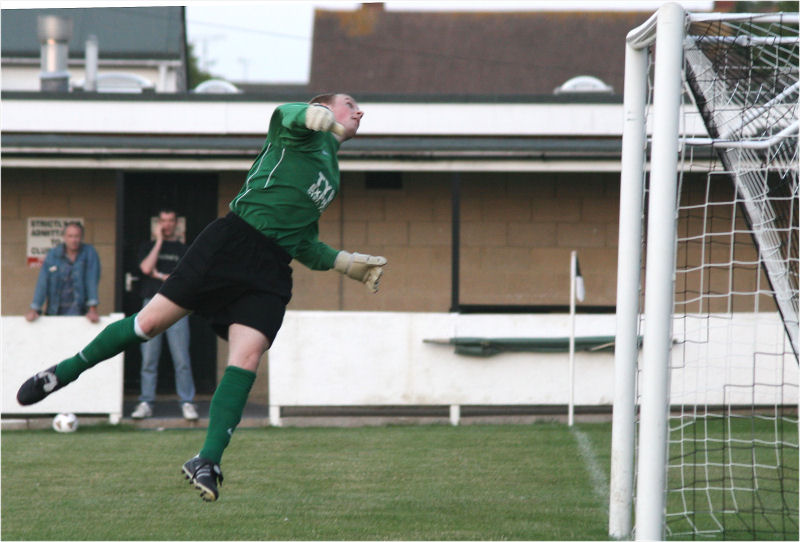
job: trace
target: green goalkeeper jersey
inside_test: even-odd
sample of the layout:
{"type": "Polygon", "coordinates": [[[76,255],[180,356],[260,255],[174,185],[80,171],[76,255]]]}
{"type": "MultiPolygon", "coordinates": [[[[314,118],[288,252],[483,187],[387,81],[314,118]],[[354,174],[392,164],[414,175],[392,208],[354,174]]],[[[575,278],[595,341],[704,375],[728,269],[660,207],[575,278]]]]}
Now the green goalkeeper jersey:
{"type": "Polygon", "coordinates": [[[337,155],[340,144],[332,133],[308,130],[305,125],[305,114],[309,105],[304,103],[289,103],[278,107],[272,115],[265,143],[250,169],[243,187],[230,204],[230,209],[256,229],[276,241],[291,256],[311,269],[324,270],[332,268],[338,251],[318,240],[318,219],[339,191],[340,179],[337,155]]]}

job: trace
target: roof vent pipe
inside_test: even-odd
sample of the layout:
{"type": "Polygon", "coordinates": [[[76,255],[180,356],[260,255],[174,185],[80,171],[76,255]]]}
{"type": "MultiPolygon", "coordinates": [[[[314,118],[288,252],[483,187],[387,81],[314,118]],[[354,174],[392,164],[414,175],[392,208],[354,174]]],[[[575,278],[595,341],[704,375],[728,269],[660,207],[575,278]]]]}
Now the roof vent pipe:
{"type": "Polygon", "coordinates": [[[67,70],[68,52],[68,43],[72,36],[72,22],[70,18],[53,15],[40,15],[38,19],[38,38],[41,45],[41,58],[40,89],[44,92],[69,92],[69,74],[67,70]]]}
{"type": "Polygon", "coordinates": [[[97,87],[98,61],[99,49],[98,39],[96,35],[89,35],[85,44],[85,68],[84,91],[91,92],[97,92],[97,87]]]}

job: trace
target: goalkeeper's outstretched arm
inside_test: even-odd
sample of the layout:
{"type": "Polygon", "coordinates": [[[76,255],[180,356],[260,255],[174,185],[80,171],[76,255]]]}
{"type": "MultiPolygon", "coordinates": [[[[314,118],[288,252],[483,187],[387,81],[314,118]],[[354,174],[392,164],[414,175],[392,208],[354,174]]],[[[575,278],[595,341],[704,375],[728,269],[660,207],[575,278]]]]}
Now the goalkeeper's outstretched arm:
{"type": "Polygon", "coordinates": [[[382,256],[375,256],[359,253],[353,253],[343,250],[338,250],[322,242],[318,241],[301,243],[294,257],[305,266],[313,270],[327,270],[332,268],[350,278],[364,283],[371,292],[377,292],[380,279],[383,272],[382,267],[386,265],[387,259],[382,256]]]}

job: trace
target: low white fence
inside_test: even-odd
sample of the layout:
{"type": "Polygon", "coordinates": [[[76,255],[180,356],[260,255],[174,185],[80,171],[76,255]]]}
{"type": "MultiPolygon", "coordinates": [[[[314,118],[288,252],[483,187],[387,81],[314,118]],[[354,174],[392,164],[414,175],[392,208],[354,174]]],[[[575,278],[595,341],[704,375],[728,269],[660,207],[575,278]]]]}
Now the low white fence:
{"type": "MultiPolygon", "coordinates": [[[[504,353],[488,357],[457,355],[452,345],[426,343],[425,339],[449,339],[455,337],[512,338],[569,338],[569,315],[468,315],[438,313],[288,311],[282,328],[270,352],[269,389],[271,424],[280,425],[280,406],[357,406],[450,405],[452,422],[458,423],[458,407],[462,405],[567,405],[569,400],[568,352],[547,353],[525,352],[504,353]]],[[[613,399],[613,351],[577,352],[575,358],[575,405],[610,405],[613,399]]],[[[615,315],[578,315],[575,336],[614,336],[615,315]]]]}
{"type": "Polygon", "coordinates": [[[122,417],[123,407],[123,382],[124,370],[122,353],[100,364],[83,374],[73,383],[36,404],[23,407],[16,402],[16,394],[21,384],[36,372],[47,368],[68,357],[74,355],[94,338],[106,325],[123,318],[124,314],[115,313],[102,317],[98,324],[93,324],[83,317],[69,316],[42,317],[32,323],[28,322],[21,316],[2,316],[2,413],[17,415],[40,414],[53,414],[61,412],[71,412],[81,414],[108,414],[111,423],[118,423],[122,417]]]}

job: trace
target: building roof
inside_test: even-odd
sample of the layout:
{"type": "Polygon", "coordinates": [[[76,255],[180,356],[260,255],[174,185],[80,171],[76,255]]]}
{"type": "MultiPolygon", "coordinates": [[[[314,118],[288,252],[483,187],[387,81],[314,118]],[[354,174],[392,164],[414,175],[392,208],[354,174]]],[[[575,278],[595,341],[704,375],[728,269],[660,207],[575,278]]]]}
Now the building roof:
{"type": "Polygon", "coordinates": [[[628,32],[645,21],[652,14],[643,12],[427,12],[385,11],[381,4],[364,4],[361,9],[353,11],[316,10],[309,90],[314,91],[346,91],[357,95],[361,93],[501,95],[531,95],[552,94],[556,88],[575,76],[586,75],[595,77],[612,86],[615,94],[623,94],[625,38],[628,32]]]}
{"type": "MultiPolygon", "coordinates": [[[[626,34],[649,17],[650,13],[438,13],[388,12],[370,3],[356,12],[316,11],[310,85],[284,86],[275,100],[301,101],[323,90],[352,92],[361,102],[374,102],[376,118],[393,103],[465,107],[484,104],[529,108],[536,105],[568,107],[578,119],[586,118],[575,112],[580,105],[621,107],[621,98],[626,34]],[[593,76],[614,87],[615,94],[553,94],[554,89],[579,74],[593,76]]],[[[497,123],[489,120],[492,130],[462,132],[428,133],[414,125],[413,130],[374,130],[343,146],[341,156],[346,162],[375,162],[367,167],[419,167],[438,167],[436,160],[449,167],[452,161],[479,161],[492,167],[531,168],[585,167],[579,163],[618,164],[621,144],[618,135],[588,133],[562,134],[571,122],[566,118],[541,134],[494,134],[497,123]]],[[[5,129],[2,134],[3,159],[29,164],[48,159],[51,164],[84,163],[99,167],[120,163],[128,164],[173,162],[196,163],[209,168],[216,159],[218,168],[245,167],[263,141],[263,128],[234,134],[198,131],[119,133],[68,130],[64,133],[38,132],[27,127],[18,131],[5,129]]],[[[214,102],[235,103],[266,99],[261,93],[278,88],[260,88],[252,95],[192,96],[115,97],[140,105],[161,100],[208,101],[207,115],[220,113],[214,102]]],[[[38,96],[29,93],[3,94],[3,98],[23,106],[28,99],[109,101],[110,96],[38,96]]],[[[34,55],[38,55],[34,17],[31,19],[34,55]]],[[[76,42],[72,55],[82,55],[83,46],[76,42]]],[[[99,33],[101,55],[104,49],[103,36],[99,33]]],[[[151,46],[153,38],[140,41],[151,46]]],[[[3,12],[3,31],[8,21],[3,12]]],[[[7,36],[3,35],[3,57],[7,36]]]]}
{"type": "Polygon", "coordinates": [[[73,31],[69,46],[69,58],[84,58],[85,44],[90,34],[98,37],[100,58],[133,59],[186,59],[184,7],[138,7],[133,8],[82,8],[60,9],[4,9],[2,13],[0,44],[3,58],[39,58],[41,50],[37,34],[37,19],[39,15],[51,14],[69,17],[73,20],[73,31]]]}

